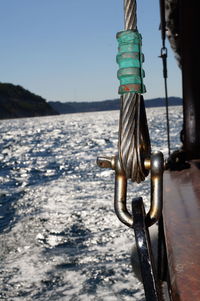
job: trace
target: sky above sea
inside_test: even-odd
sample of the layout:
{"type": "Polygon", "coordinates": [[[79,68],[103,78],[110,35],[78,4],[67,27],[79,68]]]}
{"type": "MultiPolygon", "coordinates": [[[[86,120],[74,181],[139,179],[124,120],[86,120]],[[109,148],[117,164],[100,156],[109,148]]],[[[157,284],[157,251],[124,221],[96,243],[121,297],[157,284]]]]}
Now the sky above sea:
{"type": "MultiPolygon", "coordinates": [[[[0,82],[7,82],[20,85],[34,93],[40,95],[49,101],[94,101],[117,98],[118,94],[117,66],[116,61],[117,48],[116,33],[124,28],[123,0],[14,0],[1,0],[0,19],[0,35],[1,39],[0,56],[0,82]]],[[[159,29],[159,0],[139,0],[138,5],[138,28],[143,37],[143,52],[145,56],[144,68],[146,76],[144,81],[148,92],[143,96],[147,99],[164,96],[164,87],[162,73],[162,62],[159,58],[161,45],[161,35],[159,29]]],[[[169,96],[181,96],[181,73],[168,43],[168,78],[169,96]]]]}

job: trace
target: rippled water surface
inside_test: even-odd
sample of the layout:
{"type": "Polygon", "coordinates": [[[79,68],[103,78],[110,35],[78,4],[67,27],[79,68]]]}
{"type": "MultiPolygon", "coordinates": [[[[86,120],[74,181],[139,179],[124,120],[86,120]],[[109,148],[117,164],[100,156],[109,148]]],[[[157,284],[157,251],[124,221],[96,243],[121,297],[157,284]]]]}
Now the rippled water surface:
{"type": "MultiPolygon", "coordinates": [[[[49,117],[9,120],[0,121],[0,181],[1,185],[0,200],[0,256],[1,262],[0,279],[0,300],[16,301],[43,300],[77,301],[82,300],[108,301],[123,300],[144,300],[144,294],[141,284],[134,275],[130,263],[130,255],[134,240],[133,233],[118,221],[113,211],[113,185],[114,179],[112,171],[99,169],[96,165],[96,158],[98,154],[113,155],[117,150],[118,111],[65,115],[49,117]]],[[[165,116],[164,109],[147,109],[149,126],[151,134],[153,150],[160,150],[166,152],[165,116]]],[[[180,107],[173,107],[171,111],[171,134],[174,148],[179,146],[179,134],[182,124],[180,107]]],[[[149,181],[147,180],[140,186],[132,185],[129,189],[130,198],[138,195],[143,196],[147,205],[149,198],[149,181]]]]}

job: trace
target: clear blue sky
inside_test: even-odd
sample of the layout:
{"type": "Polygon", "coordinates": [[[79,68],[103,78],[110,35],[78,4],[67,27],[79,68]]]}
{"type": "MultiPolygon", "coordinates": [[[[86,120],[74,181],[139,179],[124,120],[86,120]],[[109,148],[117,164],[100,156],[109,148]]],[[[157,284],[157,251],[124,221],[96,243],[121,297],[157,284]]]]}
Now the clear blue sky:
{"type": "MultiPolygon", "coordinates": [[[[116,76],[117,66],[115,59],[117,51],[116,33],[123,29],[123,0],[0,0],[0,7],[0,81],[21,85],[33,92],[42,96],[48,100],[71,101],[92,101],[116,98],[119,84],[116,76]]],[[[145,58],[144,68],[146,75],[145,83],[148,91],[144,96],[146,99],[163,96],[162,66],[159,57],[161,44],[159,28],[159,0],[138,0],[138,28],[143,36],[143,51],[145,58]]],[[[172,52],[169,50],[169,96],[181,96],[181,76],[172,52]]]]}

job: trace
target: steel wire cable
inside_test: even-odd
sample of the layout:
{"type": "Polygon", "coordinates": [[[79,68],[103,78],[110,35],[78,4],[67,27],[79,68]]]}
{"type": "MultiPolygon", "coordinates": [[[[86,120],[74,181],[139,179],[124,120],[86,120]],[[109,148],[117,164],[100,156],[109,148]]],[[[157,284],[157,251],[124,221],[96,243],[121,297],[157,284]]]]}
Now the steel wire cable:
{"type": "Polygon", "coordinates": [[[136,0],[124,0],[124,19],[125,29],[128,30],[128,29],[132,30],[136,30],[137,28],[137,16],[136,11],[137,13],[137,7],[136,0]]]}
{"type": "MultiPolygon", "coordinates": [[[[144,180],[148,173],[148,172],[144,167],[144,159],[150,156],[150,142],[147,124],[146,114],[144,104],[143,98],[141,94],[133,93],[129,93],[122,96],[121,99],[120,120],[119,125],[119,156],[121,163],[123,169],[126,175],[127,179],[130,178],[134,182],[139,183],[144,180]]],[[[135,0],[124,0],[124,10],[125,26],[125,30],[137,30],[137,17],[136,10],[137,8],[135,0]]]]}

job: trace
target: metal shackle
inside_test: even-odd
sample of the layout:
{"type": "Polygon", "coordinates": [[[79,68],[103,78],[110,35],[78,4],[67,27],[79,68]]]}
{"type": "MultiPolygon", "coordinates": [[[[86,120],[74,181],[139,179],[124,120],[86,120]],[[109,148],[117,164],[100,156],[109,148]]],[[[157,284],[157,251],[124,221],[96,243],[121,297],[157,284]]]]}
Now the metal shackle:
{"type": "MultiPolygon", "coordinates": [[[[127,179],[124,171],[120,163],[118,156],[114,156],[112,157],[98,157],[97,162],[98,166],[102,168],[110,168],[115,170],[115,183],[114,206],[115,212],[120,221],[129,227],[132,227],[134,222],[132,215],[129,212],[127,208],[127,179]]],[[[151,155],[151,158],[144,161],[145,168],[151,170],[151,194],[150,207],[149,211],[146,216],[146,220],[147,226],[151,226],[158,220],[161,215],[162,211],[163,195],[163,182],[164,160],[162,152],[156,152],[151,155]]]]}

